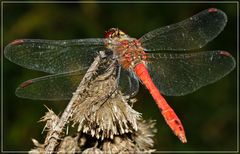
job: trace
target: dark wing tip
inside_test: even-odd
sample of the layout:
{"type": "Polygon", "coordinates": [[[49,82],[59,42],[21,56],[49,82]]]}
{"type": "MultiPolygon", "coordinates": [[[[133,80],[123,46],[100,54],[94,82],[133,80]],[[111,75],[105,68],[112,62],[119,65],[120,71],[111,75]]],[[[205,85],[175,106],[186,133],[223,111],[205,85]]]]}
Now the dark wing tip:
{"type": "Polygon", "coordinates": [[[21,98],[26,98],[28,97],[24,97],[26,96],[21,93],[26,89],[24,88],[28,88],[31,84],[32,86],[33,80],[28,80],[22,83],[16,88],[15,92],[16,96],[17,96],[21,98]]]}
{"type": "Polygon", "coordinates": [[[17,39],[13,41],[9,44],[12,45],[20,45],[24,43],[24,40],[22,39],[17,39]]]}
{"type": "Polygon", "coordinates": [[[218,9],[216,8],[209,8],[208,11],[210,13],[214,13],[218,12],[218,9]]]}
{"type": "Polygon", "coordinates": [[[229,52],[225,51],[219,51],[218,53],[223,56],[232,57],[232,56],[229,52]]]}
{"type": "Polygon", "coordinates": [[[210,8],[206,10],[208,11],[207,12],[212,15],[216,15],[214,14],[219,15],[221,15],[225,22],[227,22],[227,15],[225,14],[226,13],[221,10],[216,8],[210,8]]]}
{"type": "Polygon", "coordinates": [[[228,71],[231,72],[236,66],[236,62],[234,58],[230,53],[226,51],[221,50],[217,52],[219,53],[218,54],[223,57],[231,59],[232,60],[230,60],[232,64],[231,67],[232,65],[231,70],[228,71]]]}
{"type": "Polygon", "coordinates": [[[28,80],[24,82],[18,87],[20,88],[24,88],[32,84],[33,82],[33,80],[28,80]]]}
{"type": "Polygon", "coordinates": [[[11,60],[13,55],[13,51],[16,51],[14,50],[13,50],[15,46],[21,45],[26,41],[23,39],[17,39],[13,41],[6,46],[4,50],[4,55],[7,59],[11,60]]]}

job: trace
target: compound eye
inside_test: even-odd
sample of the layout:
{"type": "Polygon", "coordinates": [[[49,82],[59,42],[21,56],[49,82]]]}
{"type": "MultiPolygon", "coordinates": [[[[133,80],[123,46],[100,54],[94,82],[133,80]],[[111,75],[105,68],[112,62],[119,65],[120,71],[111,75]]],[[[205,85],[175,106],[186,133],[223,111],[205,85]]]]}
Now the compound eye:
{"type": "Polygon", "coordinates": [[[126,36],[126,33],[125,33],[117,28],[113,28],[109,29],[109,30],[105,32],[104,38],[114,38],[118,37],[118,38],[126,36]]]}
{"type": "Polygon", "coordinates": [[[118,33],[116,31],[114,32],[113,32],[111,36],[112,38],[117,37],[118,37],[118,33]]]}
{"type": "Polygon", "coordinates": [[[124,31],[119,31],[118,35],[122,37],[127,35],[125,34],[127,33],[122,32],[124,31]]]}
{"type": "Polygon", "coordinates": [[[106,32],[105,33],[104,38],[112,38],[113,31],[112,33],[112,31],[108,31],[106,32]]]}
{"type": "Polygon", "coordinates": [[[125,33],[121,31],[120,30],[118,34],[122,36],[122,35],[126,34],[125,33]]]}

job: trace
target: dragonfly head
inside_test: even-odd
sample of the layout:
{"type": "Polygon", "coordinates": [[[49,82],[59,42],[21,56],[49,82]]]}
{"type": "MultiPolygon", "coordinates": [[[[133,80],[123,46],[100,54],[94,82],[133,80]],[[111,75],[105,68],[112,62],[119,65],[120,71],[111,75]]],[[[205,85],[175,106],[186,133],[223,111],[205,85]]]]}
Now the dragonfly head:
{"type": "Polygon", "coordinates": [[[106,31],[104,36],[105,38],[114,39],[123,39],[129,36],[121,30],[117,28],[111,28],[107,31],[106,31]]]}

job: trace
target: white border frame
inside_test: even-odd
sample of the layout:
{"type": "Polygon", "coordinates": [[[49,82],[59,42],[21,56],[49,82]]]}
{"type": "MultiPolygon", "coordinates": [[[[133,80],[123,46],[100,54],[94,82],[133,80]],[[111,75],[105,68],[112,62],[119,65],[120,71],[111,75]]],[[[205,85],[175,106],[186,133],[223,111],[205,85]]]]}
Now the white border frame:
{"type": "Polygon", "coordinates": [[[107,3],[120,4],[124,4],[129,3],[136,4],[143,3],[141,4],[148,3],[152,3],[150,4],[157,3],[186,3],[191,3],[195,4],[200,3],[198,4],[209,3],[214,3],[218,4],[225,3],[233,3],[237,4],[237,55],[236,67],[237,71],[237,122],[236,120],[237,126],[237,150],[235,151],[155,151],[155,153],[238,153],[239,151],[239,94],[239,44],[239,2],[237,1],[1,1],[1,153],[28,153],[28,151],[4,151],[3,148],[3,59],[4,55],[3,54],[3,26],[3,6],[4,4],[13,3],[37,3],[41,4],[46,3],[50,3],[54,4],[59,3],[87,3],[85,4],[94,3],[98,3],[102,4],[107,3]]]}

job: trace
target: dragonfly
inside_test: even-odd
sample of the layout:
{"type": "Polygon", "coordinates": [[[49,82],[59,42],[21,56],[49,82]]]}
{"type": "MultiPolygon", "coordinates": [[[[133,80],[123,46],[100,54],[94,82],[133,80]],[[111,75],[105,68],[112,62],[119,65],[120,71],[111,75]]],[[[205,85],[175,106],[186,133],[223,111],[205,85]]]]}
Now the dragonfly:
{"type": "Polygon", "coordinates": [[[152,96],[161,112],[166,122],[173,132],[180,140],[183,144],[187,142],[183,125],[177,115],[167,102],[163,95],[170,96],[182,96],[193,92],[204,86],[217,81],[231,72],[235,67],[235,61],[233,57],[229,52],[221,50],[205,51],[193,51],[204,46],[219,35],[224,28],[227,22],[227,17],[224,12],[216,8],[209,8],[183,21],[153,30],[147,33],[138,39],[131,37],[120,29],[116,28],[110,28],[105,34],[103,38],[76,39],[72,40],[53,40],[31,39],[19,39],[14,41],[7,45],[4,52],[7,59],[23,67],[30,69],[49,73],[49,75],[29,80],[21,84],[16,90],[16,95],[24,98],[44,100],[66,100],[70,99],[88,68],[94,60],[99,51],[105,51],[116,64],[113,66],[119,67],[119,73],[117,73],[118,87],[126,95],[133,97],[138,93],[139,86],[139,82],[143,84],[152,96]]]}

